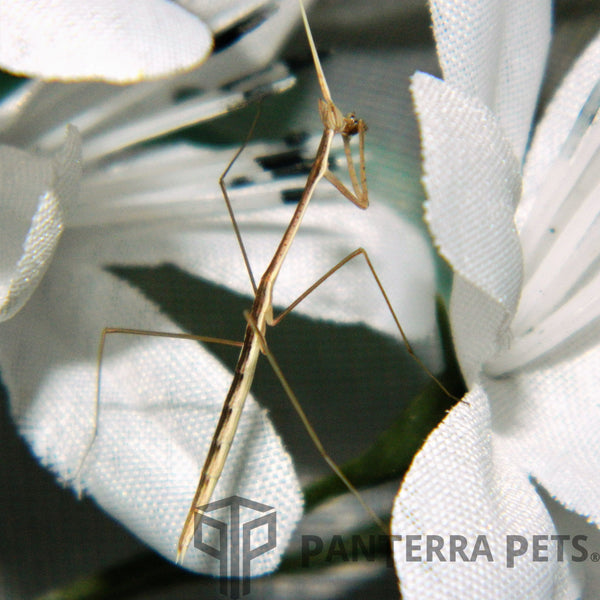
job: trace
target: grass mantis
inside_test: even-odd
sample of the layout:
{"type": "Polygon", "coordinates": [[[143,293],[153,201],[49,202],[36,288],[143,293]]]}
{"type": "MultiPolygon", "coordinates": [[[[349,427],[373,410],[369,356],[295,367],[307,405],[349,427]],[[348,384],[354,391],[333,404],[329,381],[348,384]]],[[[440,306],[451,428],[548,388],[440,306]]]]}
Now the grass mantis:
{"type": "MultiPolygon", "coordinates": [[[[220,184],[254,292],[254,301],[250,310],[245,313],[247,324],[243,342],[227,341],[187,334],[173,334],[115,328],[108,328],[103,331],[99,351],[101,358],[106,337],[110,333],[141,334],[222,343],[242,347],[231,385],[225,400],[216,430],[202,469],[198,486],[183,526],[177,547],[177,561],[181,563],[194,536],[198,515],[202,515],[202,507],[209,503],[226,461],[246,399],[250,390],[260,353],[265,355],[299,414],[317,448],[329,465],[383,528],[384,524],[364,503],[356,490],[326,453],[319,439],[307,420],[273,355],[269,350],[265,339],[267,327],[276,325],[316,288],[349,261],[360,255],[364,257],[411,355],[422,364],[414,354],[365,249],[358,248],[333,267],[278,316],[274,317],[272,299],[275,282],[317,185],[324,178],[331,182],[341,194],[362,210],[368,207],[365,161],[365,141],[366,123],[352,114],[344,116],[333,101],[325,79],[302,2],[300,8],[323,99],[319,99],[319,111],[324,129],[314,162],[307,179],[303,193],[269,265],[257,285],[254,279],[227,193],[224,180],[231,167],[244,148],[240,148],[221,177],[220,184]],[[333,140],[341,134],[352,190],[342,183],[329,169],[329,156],[333,140]],[[357,173],[349,142],[352,136],[358,136],[359,148],[359,165],[357,173]]],[[[100,395],[98,382],[97,403],[100,395]]]]}
{"type": "Polygon", "coordinates": [[[353,114],[343,115],[333,101],[320,62],[303,4],[300,0],[300,9],[322,96],[319,102],[319,112],[324,129],[314,162],[307,179],[303,193],[269,265],[256,285],[228,197],[224,179],[243,147],[235,155],[220,180],[223,193],[255,295],[252,308],[244,313],[247,323],[244,340],[235,371],[207,457],[203,466],[197,490],[186,518],[178,544],[177,561],[181,562],[194,534],[196,517],[209,502],[226,460],[246,398],[250,390],[258,358],[261,353],[266,356],[304,424],[313,442],[328,464],[384,531],[385,525],[364,502],[360,495],[329,456],[308,421],[273,354],[269,351],[265,337],[267,326],[275,326],[305,298],[328,278],[353,258],[362,255],[366,261],[410,354],[443,388],[441,384],[413,352],[366,251],[359,247],[326,273],[278,316],[274,316],[272,303],[273,289],[280,270],[318,183],[324,178],[331,182],[340,193],[359,208],[366,209],[369,205],[366,178],[365,155],[365,134],[367,127],[364,121],[353,114]],[[335,135],[341,135],[352,189],[343,184],[328,168],[329,155],[335,135]],[[359,143],[359,171],[357,175],[349,139],[357,135],[359,143]]]}
{"type": "Polygon", "coordinates": [[[290,397],[294,397],[272,355],[268,352],[265,337],[267,326],[274,326],[304,298],[320,281],[276,318],[273,314],[272,296],[275,282],[316,187],[324,176],[347,198],[360,208],[365,209],[368,205],[364,151],[364,139],[366,124],[352,114],[344,117],[332,100],[313,41],[304,7],[300,2],[301,11],[323,96],[319,103],[319,110],[324,129],[314,162],[308,177],[302,196],[274,255],[257,286],[252,275],[248,260],[226,191],[224,180],[229,168],[225,172],[220,182],[255,294],[255,299],[251,308],[245,315],[247,324],[244,340],[230,389],[225,400],[221,414],[200,478],[197,490],[186,518],[178,544],[177,559],[181,563],[195,532],[196,514],[209,502],[226,460],[244,404],[251,387],[259,355],[266,354],[290,397]],[[336,134],[342,135],[353,191],[349,190],[328,168],[329,155],[333,139],[336,134]],[[359,134],[360,167],[360,182],[357,175],[349,143],[350,137],[359,134]]]}

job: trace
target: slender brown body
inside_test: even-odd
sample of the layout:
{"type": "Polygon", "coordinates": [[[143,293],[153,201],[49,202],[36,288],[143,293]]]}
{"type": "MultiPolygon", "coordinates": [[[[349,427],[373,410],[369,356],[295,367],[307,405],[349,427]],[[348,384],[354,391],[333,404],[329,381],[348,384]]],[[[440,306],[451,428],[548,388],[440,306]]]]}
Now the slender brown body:
{"type": "MultiPolygon", "coordinates": [[[[181,561],[193,537],[195,529],[195,515],[201,512],[201,508],[210,502],[214,489],[224,467],[246,399],[252,385],[260,349],[260,342],[253,328],[249,323],[246,328],[243,346],[240,353],[233,377],[202,472],[198,486],[179,539],[177,560],[181,561]]],[[[261,278],[250,313],[250,320],[254,323],[264,337],[266,330],[266,326],[272,324],[272,297],[274,285],[284,260],[300,225],[305,211],[317,184],[327,171],[329,152],[335,131],[326,127],[323,133],[315,162],[308,177],[304,192],[269,266],[261,278]]]]}
{"type": "Polygon", "coordinates": [[[195,531],[196,514],[202,514],[202,507],[209,503],[227,458],[245,402],[251,387],[261,347],[261,335],[264,340],[267,325],[273,325],[273,309],[272,305],[273,287],[317,184],[324,176],[349,199],[362,209],[368,206],[364,165],[364,133],[367,126],[353,115],[343,116],[332,100],[324,78],[302,4],[301,10],[324,99],[319,101],[319,110],[324,129],[315,160],[310,172],[301,198],[279,245],[256,290],[254,302],[248,315],[244,341],[238,360],[231,385],[224,404],[207,457],[202,470],[199,483],[178,542],[177,561],[182,562],[195,531]],[[342,134],[354,194],[328,170],[329,155],[333,139],[336,134],[342,134]],[[358,133],[360,138],[360,186],[354,167],[349,146],[349,137],[358,133]]]}

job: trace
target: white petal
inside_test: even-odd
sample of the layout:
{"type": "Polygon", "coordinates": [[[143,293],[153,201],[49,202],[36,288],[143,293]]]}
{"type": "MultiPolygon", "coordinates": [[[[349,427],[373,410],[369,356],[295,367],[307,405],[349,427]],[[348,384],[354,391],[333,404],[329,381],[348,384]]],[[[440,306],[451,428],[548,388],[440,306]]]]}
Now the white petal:
{"type": "Polygon", "coordinates": [[[59,146],[62,140],[65,121],[75,125],[81,133],[83,141],[83,157],[86,162],[100,160],[125,148],[219,116],[250,103],[262,94],[278,93],[289,89],[295,81],[283,64],[275,63],[268,69],[244,78],[242,83],[216,92],[205,76],[205,68],[157,81],[146,81],[126,86],[95,82],[61,83],[28,82],[16,90],[8,99],[7,105],[0,115],[0,126],[4,126],[3,138],[20,147],[31,147],[49,152],[59,146]]]}
{"type": "Polygon", "coordinates": [[[441,252],[457,272],[512,310],[517,302],[520,285],[520,245],[513,222],[514,209],[519,198],[520,180],[518,165],[492,114],[485,106],[464,96],[457,90],[430,76],[418,73],[414,78],[413,91],[421,129],[424,160],[424,182],[428,193],[427,218],[441,252]],[[512,280],[509,285],[497,276],[501,271],[512,280]]]}
{"type": "MultiPolygon", "coordinates": [[[[44,82],[37,80],[25,81],[13,90],[5,92],[0,103],[0,133],[4,142],[7,143],[14,141],[6,138],[6,132],[18,121],[21,114],[31,97],[37,95],[45,86],[44,82]]],[[[14,144],[19,146],[22,144],[14,144]]]]}
{"type": "MultiPolygon", "coordinates": [[[[107,123],[94,124],[97,129],[84,144],[83,153],[85,162],[99,161],[112,153],[118,152],[130,146],[172,133],[176,131],[205,121],[209,121],[247,104],[258,87],[261,94],[276,93],[289,89],[294,84],[295,79],[280,65],[274,65],[271,70],[272,76],[267,77],[264,72],[260,72],[257,83],[249,76],[243,83],[249,87],[221,90],[217,93],[199,94],[187,100],[173,101],[179,90],[186,89],[185,81],[173,80],[170,86],[164,85],[153,94],[151,85],[145,96],[145,115],[141,111],[135,100],[129,107],[123,98],[117,97],[115,103],[116,115],[110,115],[107,123]]],[[[42,140],[42,146],[48,141],[52,142],[55,132],[51,132],[48,140],[42,140]]],[[[102,110],[110,107],[106,105],[102,110]]]]}
{"type": "Polygon", "coordinates": [[[0,65],[15,73],[45,78],[66,80],[99,79],[122,83],[163,76],[178,70],[191,68],[204,60],[212,48],[212,36],[203,21],[173,3],[162,0],[145,0],[141,2],[125,3],[114,0],[99,3],[87,0],[57,2],[50,0],[37,0],[26,3],[15,1],[3,2],[0,9],[0,65]]]}
{"type": "MultiPolygon", "coordinates": [[[[158,551],[173,561],[179,534],[196,486],[199,474],[231,376],[212,355],[195,342],[115,335],[110,339],[102,369],[102,388],[98,437],[83,470],[83,486],[101,506],[158,551]]],[[[102,326],[123,324],[150,329],[174,330],[173,326],[142,298],[123,283],[98,269],[90,258],[103,259],[105,246],[127,253],[127,237],[109,237],[82,232],[65,234],[51,269],[26,308],[3,328],[0,349],[5,380],[9,389],[13,418],[41,461],[52,468],[62,480],[72,479],[93,431],[97,347],[102,326]]],[[[301,498],[291,461],[262,410],[249,398],[224,478],[216,492],[220,497],[236,494],[276,507],[278,524],[277,550],[264,556],[264,562],[254,564],[255,573],[273,570],[301,513],[301,498]]],[[[185,563],[191,569],[215,573],[219,565],[191,547],[185,563]]]]}
{"type": "Polygon", "coordinates": [[[502,342],[503,331],[516,310],[521,286],[521,257],[519,240],[513,222],[514,208],[519,197],[520,179],[518,164],[495,118],[484,105],[465,96],[447,84],[424,74],[416,74],[413,81],[413,91],[421,129],[424,158],[424,181],[429,199],[426,205],[426,217],[441,253],[470,288],[478,301],[468,302],[469,294],[461,294],[462,301],[452,300],[452,324],[460,362],[467,380],[476,375],[479,366],[502,342]]]}
{"type": "Polygon", "coordinates": [[[586,536],[584,543],[587,551],[587,556],[583,555],[584,560],[571,564],[573,591],[571,595],[577,597],[577,589],[585,588],[585,591],[581,597],[586,600],[596,598],[600,595],[600,565],[598,561],[598,555],[591,555],[600,545],[600,531],[596,525],[590,523],[585,517],[565,509],[558,503],[546,498],[546,503],[555,524],[562,535],[569,535],[569,540],[573,540],[575,535],[581,535],[586,536]]]}
{"type": "Polygon", "coordinates": [[[507,455],[490,434],[494,417],[484,391],[476,386],[433,433],[415,459],[398,495],[393,511],[392,534],[404,536],[402,541],[394,542],[395,561],[400,580],[403,598],[515,598],[564,599],[577,597],[578,582],[568,560],[557,561],[551,553],[548,562],[532,560],[532,536],[558,534],[547,509],[527,474],[519,468],[516,456],[507,455]],[[448,548],[450,535],[463,536],[467,539],[467,557],[471,557],[478,535],[485,535],[493,561],[482,555],[473,562],[465,561],[459,555],[453,562],[448,548]],[[508,568],[507,536],[525,536],[528,542],[528,554],[514,559],[514,567],[508,568]],[[445,542],[441,560],[434,555],[428,561],[426,553],[427,536],[441,536],[445,542]],[[407,560],[406,535],[417,535],[421,541],[420,562],[407,560]]]}
{"type": "Polygon", "coordinates": [[[596,325],[546,356],[542,362],[521,373],[513,373],[510,378],[485,380],[486,389],[494,403],[495,429],[498,433],[499,444],[519,460],[520,465],[538,481],[558,502],[584,516],[592,523],[600,524],[600,490],[597,474],[600,469],[600,442],[597,435],[600,425],[600,411],[597,403],[600,367],[600,347],[598,343],[600,326],[596,325]],[[519,398],[518,411],[515,406],[515,398],[519,398]]]}
{"type": "Polygon", "coordinates": [[[449,310],[455,351],[458,358],[463,376],[469,387],[478,380],[482,365],[491,357],[495,356],[500,348],[504,348],[510,340],[507,330],[510,321],[510,317],[501,303],[483,292],[480,288],[456,273],[453,279],[453,284],[449,310]]]}
{"type": "Polygon", "coordinates": [[[536,104],[550,41],[551,3],[547,0],[528,2],[497,0],[461,1],[432,0],[431,6],[436,42],[445,80],[485,103],[497,116],[513,146],[513,150],[518,158],[522,158],[528,138],[531,121],[536,104]]]}
{"type": "Polygon", "coordinates": [[[1,198],[2,213],[0,238],[2,242],[2,284],[0,296],[0,320],[11,318],[25,304],[42,278],[51,261],[62,232],[65,212],[76,199],[81,169],[80,160],[80,140],[75,128],[68,128],[64,146],[54,158],[42,158],[11,147],[0,146],[0,183],[2,187],[1,198]]]}
{"type": "Polygon", "coordinates": [[[578,59],[557,92],[536,129],[524,168],[523,185],[523,196],[519,204],[516,218],[520,228],[532,207],[538,197],[552,164],[558,157],[561,149],[581,109],[600,77],[600,33],[578,59]]]}
{"type": "MultiPolygon", "coordinates": [[[[276,57],[300,18],[300,10],[296,0],[280,0],[274,4],[275,12],[260,26],[246,34],[232,45],[221,52],[215,53],[203,67],[201,71],[202,81],[214,86],[226,84],[241,78],[248,74],[266,67],[276,57]]],[[[250,2],[246,0],[225,3],[208,0],[201,2],[189,2],[191,9],[203,16],[206,14],[206,21],[215,22],[214,12],[216,6],[221,11],[230,11],[228,16],[235,14],[235,7],[239,7],[243,11],[247,5],[253,4],[257,6],[261,4],[268,5],[264,0],[254,0],[250,2]]]]}

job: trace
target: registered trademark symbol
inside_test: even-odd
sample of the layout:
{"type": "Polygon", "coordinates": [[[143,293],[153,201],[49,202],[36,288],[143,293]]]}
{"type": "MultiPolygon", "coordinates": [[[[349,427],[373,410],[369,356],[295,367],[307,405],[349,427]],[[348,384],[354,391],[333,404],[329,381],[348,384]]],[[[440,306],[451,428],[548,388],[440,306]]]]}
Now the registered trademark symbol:
{"type": "Polygon", "coordinates": [[[599,562],[600,560],[600,553],[596,552],[592,552],[590,556],[591,560],[594,562],[599,562]]]}

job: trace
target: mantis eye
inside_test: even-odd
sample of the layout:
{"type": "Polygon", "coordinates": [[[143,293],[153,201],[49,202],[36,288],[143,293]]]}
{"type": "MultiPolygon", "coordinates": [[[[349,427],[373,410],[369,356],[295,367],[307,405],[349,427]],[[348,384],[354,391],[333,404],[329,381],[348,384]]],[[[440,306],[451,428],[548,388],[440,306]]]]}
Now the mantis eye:
{"type": "MultiPolygon", "coordinates": [[[[342,134],[347,136],[351,136],[356,135],[359,131],[359,125],[361,121],[354,113],[349,113],[344,119],[344,126],[342,130],[342,134]]],[[[363,125],[363,126],[366,131],[366,126],[363,125]]]]}

